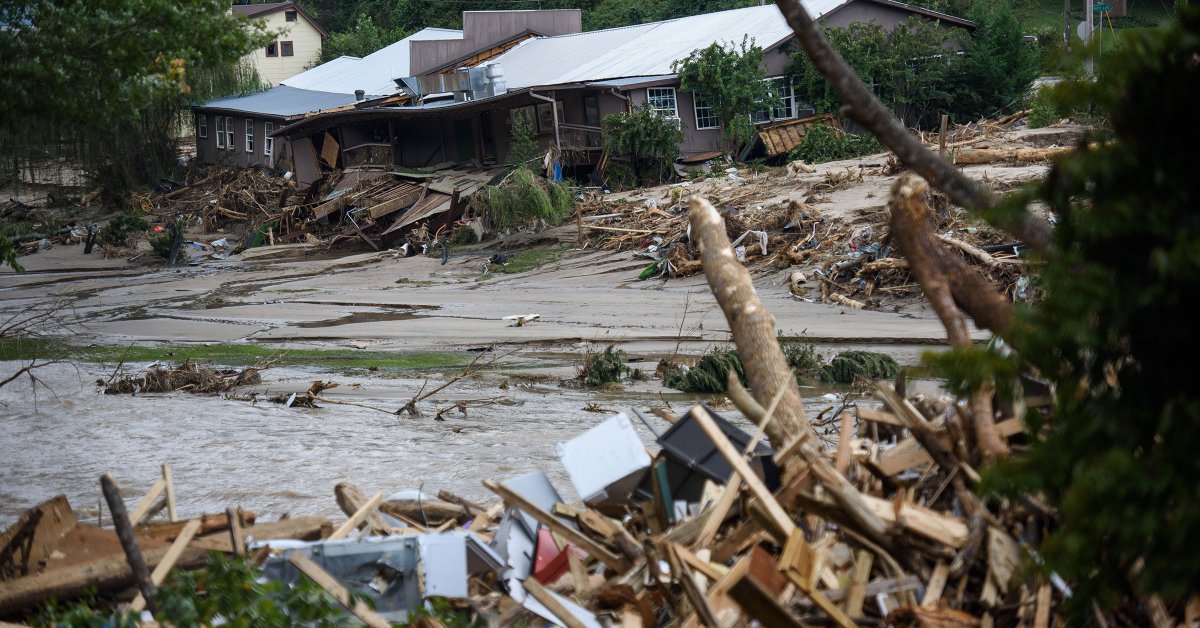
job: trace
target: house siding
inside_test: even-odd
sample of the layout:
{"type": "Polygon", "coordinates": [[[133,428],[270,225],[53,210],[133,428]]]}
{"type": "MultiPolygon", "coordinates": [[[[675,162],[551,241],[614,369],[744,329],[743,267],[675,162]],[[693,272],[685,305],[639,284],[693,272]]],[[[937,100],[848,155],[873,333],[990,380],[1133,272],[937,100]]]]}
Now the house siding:
{"type": "Polygon", "coordinates": [[[463,13],[463,39],[414,41],[410,45],[411,54],[410,69],[412,75],[419,75],[445,64],[488,48],[517,35],[530,31],[549,36],[581,32],[581,11],[577,9],[562,9],[558,10],[479,11],[463,13]]]}
{"type": "Polygon", "coordinates": [[[277,57],[267,57],[265,47],[256,49],[245,57],[253,63],[261,79],[273,86],[317,64],[320,58],[322,39],[321,33],[300,13],[296,22],[286,22],[285,10],[279,10],[254,20],[264,24],[271,31],[285,31],[275,38],[275,42],[289,41],[293,43],[293,56],[282,56],[282,45],[277,45],[277,57]]]}
{"type": "Polygon", "coordinates": [[[284,123],[282,118],[255,117],[244,115],[230,115],[206,112],[196,113],[196,125],[203,116],[207,123],[207,138],[201,138],[196,132],[196,142],[197,158],[201,163],[248,167],[255,166],[288,168],[287,164],[280,163],[280,157],[287,148],[287,138],[276,137],[274,141],[272,155],[264,155],[265,137],[265,122],[273,122],[277,131],[284,123]],[[216,137],[216,116],[232,119],[234,127],[234,144],[232,150],[226,147],[218,148],[216,137]],[[254,144],[252,153],[245,150],[245,127],[247,118],[253,120],[254,144]]]}

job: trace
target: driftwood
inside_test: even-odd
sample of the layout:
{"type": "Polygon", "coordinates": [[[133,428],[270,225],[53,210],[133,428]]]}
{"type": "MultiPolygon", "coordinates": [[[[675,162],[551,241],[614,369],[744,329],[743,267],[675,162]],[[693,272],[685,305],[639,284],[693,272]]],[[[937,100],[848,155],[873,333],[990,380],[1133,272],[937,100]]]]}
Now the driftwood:
{"type": "MultiPolygon", "coordinates": [[[[950,254],[942,243],[933,235],[927,198],[928,186],[921,178],[906,172],[894,184],[889,204],[892,234],[908,261],[938,317],[946,329],[950,344],[955,347],[969,347],[972,342],[964,310],[971,314],[977,324],[1001,335],[1012,323],[1011,304],[959,256],[950,254]]],[[[991,410],[991,395],[985,390],[975,394],[972,400],[972,421],[976,438],[985,458],[1007,455],[1009,449],[996,430],[991,410]]]]}
{"type": "Polygon", "coordinates": [[[154,613],[153,596],[156,589],[151,579],[149,570],[137,540],[135,528],[130,518],[115,479],[111,474],[104,474],[101,479],[103,493],[110,510],[115,528],[140,593],[145,598],[148,609],[154,613]]]}
{"type": "Polygon", "coordinates": [[[1032,149],[961,149],[954,154],[954,165],[976,165],[998,163],[1032,163],[1045,161],[1051,158],[1071,151],[1071,147],[1052,147],[1054,148],[1032,149]]]}
{"type": "Polygon", "coordinates": [[[693,197],[690,201],[690,219],[693,233],[698,242],[707,280],[728,321],[751,387],[759,404],[775,395],[781,387],[785,389],[776,411],[779,416],[766,428],[766,434],[777,450],[784,450],[791,441],[796,440],[795,449],[817,478],[846,510],[865,535],[878,543],[885,544],[886,525],[863,502],[861,494],[842,474],[838,473],[821,451],[811,426],[806,420],[803,405],[790,370],[776,338],[774,319],[759,300],[748,272],[735,258],[722,220],[714,207],[704,199],[693,197]]]}

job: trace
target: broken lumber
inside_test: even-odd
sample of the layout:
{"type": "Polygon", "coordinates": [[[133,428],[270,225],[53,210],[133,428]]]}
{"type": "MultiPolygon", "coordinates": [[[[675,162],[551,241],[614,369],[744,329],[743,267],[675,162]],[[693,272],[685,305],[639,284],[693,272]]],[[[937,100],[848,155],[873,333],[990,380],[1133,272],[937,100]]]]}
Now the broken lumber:
{"type": "Polygon", "coordinates": [[[17,521],[0,536],[0,581],[40,572],[53,553],[60,539],[77,524],[76,516],[65,495],[59,495],[23,512],[17,521]]]}
{"type": "Polygon", "coordinates": [[[390,628],[391,623],[374,611],[361,600],[352,598],[348,590],[327,572],[306,556],[297,550],[292,550],[288,555],[288,561],[315,583],[327,592],[344,607],[351,612],[371,628],[390,628]]]}
{"type": "Polygon", "coordinates": [[[958,165],[978,165],[998,163],[1015,163],[1020,164],[1040,162],[1071,151],[1072,147],[1052,147],[1054,148],[1031,149],[984,149],[962,148],[954,153],[953,164],[958,165]]]}
{"type": "MultiPolygon", "coordinates": [[[[329,518],[322,516],[301,516],[270,523],[260,524],[243,528],[243,538],[248,537],[257,542],[262,542],[279,539],[317,540],[326,536],[333,531],[329,518]]],[[[227,553],[233,553],[232,541],[228,533],[218,533],[214,535],[194,539],[189,547],[195,549],[212,550],[227,553]]]]}
{"type": "MultiPolygon", "coordinates": [[[[343,513],[350,517],[362,509],[368,500],[358,487],[348,481],[338,482],[334,489],[336,500],[343,513]]],[[[390,527],[377,510],[369,511],[363,520],[369,530],[377,534],[385,535],[389,533],[390,527]]]]}
{"type": "Polygon", "coordinates": [[[151,581],[149,570],[138,543],[134,526],[130,519],[115,479],[112,475],[106,474],[101,477],[102,490],[111,513],[114,525],[136,583],[141,593],[147,600],[147,606],[153,613],[154,609],[152,601],[155,587],[151,581]]]}
{"type": "MultiPolygon", "coordinates": [[[[159,586],[164,582],[167,575],[187,548],[188,544],[202,525],[199,519],[191,519],[186,525],[167,551],[150,576],[152,583],[155,587],[159,586]]],[[[140,592],[130,605],[130,610],[136,613],[146,608],[146,599],[140,592]]]]}

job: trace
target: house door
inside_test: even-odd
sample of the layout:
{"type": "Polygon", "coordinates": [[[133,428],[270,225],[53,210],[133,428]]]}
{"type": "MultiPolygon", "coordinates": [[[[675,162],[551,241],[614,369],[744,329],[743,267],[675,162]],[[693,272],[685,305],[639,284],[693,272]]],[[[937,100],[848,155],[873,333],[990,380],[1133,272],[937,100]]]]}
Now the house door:
{"type": "Polygon", "coordinates": [[[455,143],[457,154],[457,161],[462,162],[469,161],[476,158],[476,146],[474,132],[474,128],[471,120],[457,120],[454,124],[455,143]]]}

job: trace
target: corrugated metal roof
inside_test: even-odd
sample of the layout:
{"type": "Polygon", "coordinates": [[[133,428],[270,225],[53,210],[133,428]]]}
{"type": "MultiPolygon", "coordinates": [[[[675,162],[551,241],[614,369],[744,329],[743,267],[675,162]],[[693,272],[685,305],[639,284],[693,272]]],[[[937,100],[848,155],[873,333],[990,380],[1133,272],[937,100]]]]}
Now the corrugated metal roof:
{"type": "Polygon", "coordinates": [[[289,87],[327,92],[353,94],[355,90],[362,89],[370,96],[384,96],[396,93],[399,89],[392,79],[410,76],[410,41],[462,39],[462,32],[457,30],[434,28],[426,28],[362,58],[343,56],[287,79],[281,83],[289,87]]]}
{"type": "Polygon", "coordinates": [[[281,85],[265,91],[245,96],[217,99],[206,102],[202,107],[206,109],[215,109],[282,117],[289,117],[315,111],[348,105],[355,102],[354,94],[333,93],[300,89],[281,85]]]}
{"type": "MultiPolygon", "coordinates": [[[[777,6],[770,4],[626,27],[528,40],[486,63],[501,63],[509,88],[517,88],[671,74],[673,62],[685,58],[693,51],[716,42],[738,45],[747,36],[766,49],[793,34],[777,6]]],[[[803,5],[815,20],[852,0],[803,0],[803,5]]]]}

